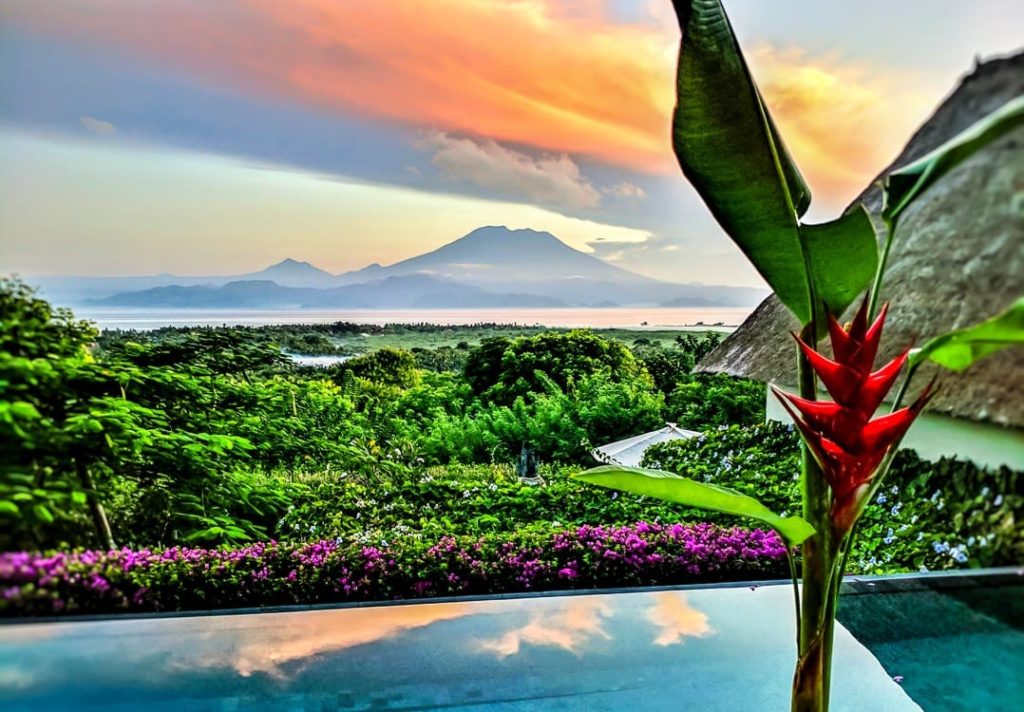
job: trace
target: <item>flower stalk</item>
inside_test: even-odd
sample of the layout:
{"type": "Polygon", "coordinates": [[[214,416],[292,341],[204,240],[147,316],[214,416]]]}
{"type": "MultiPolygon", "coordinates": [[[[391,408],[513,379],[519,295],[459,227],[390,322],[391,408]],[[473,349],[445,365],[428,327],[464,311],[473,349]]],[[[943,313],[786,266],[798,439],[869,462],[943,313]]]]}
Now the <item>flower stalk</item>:
{"type": "Polygon", "coordinates": [[[849,327],[843,327],[832,315],[827,316],[833,359],[814,349],[815,326],[813,322],[796,336],[800,396],[772,389],[794,421],[802,439],[803,518],[815,527],[815,534],[803,543],[802,595],[798,612],[798,660],[793,683],[792,712],[825,712],[828,708],[831,662],[836,611],[850,537],[858,519],[884,475],[901,438],[934,393],[930,384],[912,405],[875,418],[874,414],[903,370],[908,356],[906,351],[874,371],[887,309],[884,305],[875,320],[869,324],[870,299],[865,299],[849,327]],[[818,400],[819,379],[833,400],[818,400]]]}

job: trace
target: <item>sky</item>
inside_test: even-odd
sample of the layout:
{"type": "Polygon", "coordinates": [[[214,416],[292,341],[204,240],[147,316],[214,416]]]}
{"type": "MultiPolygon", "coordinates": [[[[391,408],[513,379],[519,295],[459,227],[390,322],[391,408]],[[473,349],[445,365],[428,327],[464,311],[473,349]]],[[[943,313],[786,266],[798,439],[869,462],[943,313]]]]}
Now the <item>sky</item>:
{"type": "MultiPolygon", "coordinates": [[[[254,271],[290,256],[335,272],[393,262],[437,248],[484,224],[547,230],[577,248],[644,275],[677,282],[762,286],[758,276],[723,234],[679,172],[668,140],[679,30],[669,0],[289,0],[6,0],[0,7],[0,272],[26,275],[234,274],[254,271]]],[[[726,8],[762,93],[814,194],[811,219],[834,218],[896,155],[912,133],[977,60],[1021,49],[1024,5],[1016,0],[861,0],[853,2],[726,0],[726,8]]]]}

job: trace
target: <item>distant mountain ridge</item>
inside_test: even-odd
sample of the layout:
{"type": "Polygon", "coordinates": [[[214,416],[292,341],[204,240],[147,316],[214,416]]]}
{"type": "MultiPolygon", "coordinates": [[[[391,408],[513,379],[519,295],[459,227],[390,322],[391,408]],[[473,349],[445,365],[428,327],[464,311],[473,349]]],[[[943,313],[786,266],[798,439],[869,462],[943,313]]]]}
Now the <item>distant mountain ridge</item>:
{"type": "Polygon", "coordinates": [[[426,275],[414,275],[403,277],[390,277],[365,283],[323,289],[306,287],[286,287],[269,280],[247,280],[230,282],[220,286],[198,285],[187,286],[171,285],[115,295],[95,302],[99,305],[120,307],[199,308],[287,309],[324,308],[371,309],[380,308],[458,308],[470,305],[483,308],[510,307],[565,307],[565,303],[559,300],[530,294],[492,293],[477,287],[434,278],[426,275]]]}
{"type": "Polygon", "coordinates": [[[287,258],[258,272],[232,277],[232,281],[268,280],[282,286],[303,287],[329,287],[338,285],[338,276],[315,266],[308,262],[287,258]]]}
{"type": "Polygon", "coordinates": [[[101,306],[195,308],[397,308],[557,306],[643,306],[660,305],[706,307],[753,306],[768,293],[764,289],[671,283],[642,276],[570,247],[550,233],[527,229],[511,230],[503,226],[485,226],[429,252],[384,267],[376,263],[362,269],[336,275],[307,262],[289,258],[256,272],[233,276],[181,277],[170,275],[89,278],[57,277],[37,280],[46,295],[65,302],[101,306]]]}
{"type": "Polygon", "coordinates": [[[617,267],[569,246],[550,233],[530,229],[510,230],[503,226],[488,226],[479,228],[456,240],[427,253],[384,267],[377,265],[340,275],[342,279],[359,279],[367,275],[379,276],[424,273],[466,281],[529,282],[578,278],[614,281],[659,283],[659,281],[617,267]]]}

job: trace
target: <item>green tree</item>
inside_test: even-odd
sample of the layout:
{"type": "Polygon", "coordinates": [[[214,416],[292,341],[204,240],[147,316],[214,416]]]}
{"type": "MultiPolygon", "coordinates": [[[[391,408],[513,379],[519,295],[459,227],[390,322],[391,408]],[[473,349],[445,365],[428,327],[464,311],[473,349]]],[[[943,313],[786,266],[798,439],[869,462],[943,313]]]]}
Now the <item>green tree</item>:
{"type": "Polygon", "coordinates": [[[117,381],[95,365],[89,347],[97,335],[90,323],[75,320],[69,310],[53,309],[49,303],[37,297],[33,290],[17,280],[0,280],[0,518],[6,521],[0,543],[7,538],[40,540],[39,528],[54,524],[57,519],[85,503],[89,508],[101,544],[113,545],[109,524],[94,485],[91,468],[109,447],[100,434],[102,413],[92,406],[117,389],[117,381]]]}
{"type": "Polygon", "coordinates": [[[753,425],[763,422],[765,418],[766,388],[763,383],[722,374],[695,373],[680,377],[666,400],[666,413],[669,420],[679,423],[681,427],[693,430],[704,430],[720,426],[739,425],[753,425]]]}
{"type": "Polygon", "coordinates": [[[338,365],[334,371],[334,379],[338,384],[343,384],[347,374],[370,381],[377,384],[402,388],[409,388],[417,382],[419,376],[414,355],[407,351],[391,348],[382,348],[365,355],[350,359],[338,365]]]}
{"type": "Polygon", "coordinates": [[[576,330],[565,333],[549,332],[510,339],[485,340],[480,347],[470,354],[464,373],[475,393],[496,403],[511,404],[517,397],[530,398],[545,391],[544,376],[563,390],[569,383],[602,370],[607,371],[612,379],[626,380],[641,375],[643,367],[626,346],[619,342],[607,340],[587,330],[576,330]]]}

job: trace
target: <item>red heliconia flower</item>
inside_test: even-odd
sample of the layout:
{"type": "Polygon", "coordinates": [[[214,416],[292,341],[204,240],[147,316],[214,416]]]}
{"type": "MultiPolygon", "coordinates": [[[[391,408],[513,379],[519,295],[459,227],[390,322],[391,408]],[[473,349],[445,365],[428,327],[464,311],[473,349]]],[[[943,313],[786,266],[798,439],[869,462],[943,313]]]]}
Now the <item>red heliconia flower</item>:
{"type": "Polygon", "coordinates": [[[887,311],[887,304],[869,327],[867,319],[866,299],[847,330],[833,317],[829,315],[829,333],[835,360],[829,359],[795,336],[801,350],[834,401],[812,401],[773,389],[799,429],[803,440],[820,467],[833,492],[832,521],[839,531],[849,531],[863,507],[872,481],[890,449],[900,440],[932,395],[932,383],[925,389],[912,405],[872,420],[873,415],[896,380],[907,359],[908,350],[877,370],[872,371],[887,311]]]}

